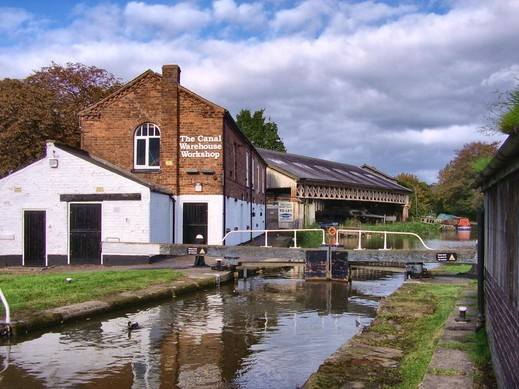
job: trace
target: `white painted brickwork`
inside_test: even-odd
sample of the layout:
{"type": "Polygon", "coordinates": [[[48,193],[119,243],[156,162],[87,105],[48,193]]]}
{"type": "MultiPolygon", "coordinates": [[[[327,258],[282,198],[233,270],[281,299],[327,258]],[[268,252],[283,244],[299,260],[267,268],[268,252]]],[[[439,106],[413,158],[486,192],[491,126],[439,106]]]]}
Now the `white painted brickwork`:
{"type": "MultiPolygon", "coordinates": [[[[51,142],[47,146],[47,156],[31,165],[0,180],[1,213],[0,222],[0,255],[19,255],[23,253],[23,210],[46,210],[47,254],[68,254],[68,203],[60,201],[59,194],[126,193],[140,193],[142,201],[106,201],[102,203],[102,240],[137,242],[150,242],[150,188],[95,165],[56,147],[51,142]],[[57,158],[58,168],[50,168],[48,158],[57,158]]],[[[155,236],[162,239],[165,229],[169,230],[169,223],[155,236]]],[[[162,204],[168,196],[159,194],[163,198],[157,201],[162,204]]],[[[160,223],[165,221],[157,218],[160,223]]]]}
{"type": "MultiPolygon", "coordinates": [[[[265,206],[263,205],[252,203],[252,209],[255,215],[252,219],[252,226],[250,217],[251,207],[251,203],[230,197],[226,199],[226,229],[235,230],[242,230],[251,229],[255,230],[260,229],[265,229],[265,206]]],[[[236,233],[230,235],[226,240],[226,245],[236,245],[249,240],[250,238],[250,233],[236,233]]],[[[257,232],[252,234],[254,238],[262,234],[257,232]]]]}

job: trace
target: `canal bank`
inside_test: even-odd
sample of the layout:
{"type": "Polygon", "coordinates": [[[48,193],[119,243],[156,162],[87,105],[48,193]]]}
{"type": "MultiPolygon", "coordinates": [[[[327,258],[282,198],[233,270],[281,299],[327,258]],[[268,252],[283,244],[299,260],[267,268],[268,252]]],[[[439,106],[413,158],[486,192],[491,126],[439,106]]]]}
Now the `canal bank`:
{"type": "MultiPolygon", "coordinates": [[[[144,275],[168,271],[173,273],[167,277],[159,277],[156,281],[146,279],[144,284],[131,290],[124,290],[117,293],[99,293],[93,289],[92,295],[98,297],[72,304],[63,304],[47,309],[23,309],[19,312],[13,311],[14,320],[11,325],[12,332],[15,336],[24,335],[34,331],[46,329],[82,319],[90,320],[94,316],[131,307],[135,308],[147,304],[177,297],[196,291],[214,287],[233,279],[232,273],[228,271],[212,271],[208,268],[191,268],[183,269],[181,273],[168,269],[127,270],[123,268],[111,270],[102,269],[97,271],[87,268],[90,271],[78,272],[72,272],[61,269],[55,269],[49,274],[39,274],[38,277],[52,278],[51,283],[59,283],[71,289],[69,293],[74,293],[74,287],[84,282],[92,285],[92,280],[87,280],[92,274],[102,276],[95,279],[104,279],[103,275],[135,274],[135,278],[144,275]]],[[[41,287],[50,287],[49,283],[43,282],[41,287]]],[[[60,293],[68,294],[66,290],[60,289],[60,293]]],[[[103,285],[98,285],[97,288],[103,290],[103,285]]],[[[68,301],[65,295],[62,300],[68,301]]],[[[111,281],[110,276],[106,280],[111,281]]],[[[6,295],[10,297],[7,290],[6,295]]],[[[3,274],[11,274],[7,272],[3,274]]]]}
{"type": "MultiPolygon", "coordinates": [[[[439,374],[437,370],[428,370],[429,363],[443,331],[445,325],[455,306],[457,300],[463,291],[474,287],[470,280],[451,277],[438,277],[438,279],[406,282],[394,293],[380,303],[375,320],[346,343],[324,362],[305,384],[303,388],[325,388],[356,387],[418,387],[427,372],[439,374]]],[[[476,311],[477,307],[470,305],[469,311],[476,311]]],[[[473,375],[470,370],[466,375],[473,375]]]]}

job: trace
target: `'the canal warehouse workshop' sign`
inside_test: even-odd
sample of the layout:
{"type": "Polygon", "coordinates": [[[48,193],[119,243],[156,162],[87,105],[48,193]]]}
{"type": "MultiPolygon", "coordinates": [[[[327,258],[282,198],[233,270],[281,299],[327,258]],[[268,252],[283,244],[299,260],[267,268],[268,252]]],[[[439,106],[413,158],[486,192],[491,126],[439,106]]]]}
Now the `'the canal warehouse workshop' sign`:
{"type": "Polygon", "coordinates": [[[212,136],[207,136],[203,135],[191,136],[181,135],[179,144],[181,156],[185,158],[208,158],[217,159],[221,156],[222,146],[222,135],[212,136]]]}

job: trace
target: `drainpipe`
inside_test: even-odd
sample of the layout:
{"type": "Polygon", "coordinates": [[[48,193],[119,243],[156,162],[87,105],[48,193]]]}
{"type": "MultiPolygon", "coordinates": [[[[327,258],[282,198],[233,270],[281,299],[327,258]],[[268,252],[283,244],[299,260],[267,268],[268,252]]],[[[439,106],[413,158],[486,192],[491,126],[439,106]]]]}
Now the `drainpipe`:
{"type": "Polygon", "coordinates": [[[484,209],[480,209],[477,214],[478,231],[477,254],[477,277],[478,281],[477,288],[477,298],[479,314],[478,317],[481,323],[484,321],[485,313],[485,308],[484,285],[485,280],[484,277],[484,264],[485,242],[485,213],[484,209]]]}
{"type": "MultiPolygon", "coordinates": [[[[222,228],[223,232],[222,239],[226,234],[226,201],[227,197],[226,188],[226,181],[227,177],[226,170],[227,166],[226,165],[226,137],[225,114],[222,120],[223,128],[223,137],[222,141],[223,157],[222,164],[223,162],[223,172],[222,176],[223,184],[223,224],[222,228]]],[[[226,245],[225,240],[221,245],[226,245]]]]}

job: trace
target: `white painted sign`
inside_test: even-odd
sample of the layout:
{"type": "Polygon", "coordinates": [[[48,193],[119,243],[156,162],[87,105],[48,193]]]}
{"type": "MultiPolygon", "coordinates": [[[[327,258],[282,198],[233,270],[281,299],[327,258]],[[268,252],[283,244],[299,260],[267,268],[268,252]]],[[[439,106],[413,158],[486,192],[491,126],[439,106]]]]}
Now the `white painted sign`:
{"type": "Polygon", "coordinates": [[[208,158],[217,159],[221,156],[222,144],[222,135],[212,136],[208,136],[202,135],[194,136],[181,135],[179,144],[181,157],[186,158],[208,158]]]}
{"type": "Polygon", "coordinates": [[[285,222],[293,222],[293,203],[291,202],[279,202],[278,207],[278,220],[280,223],[285,222]]]}

